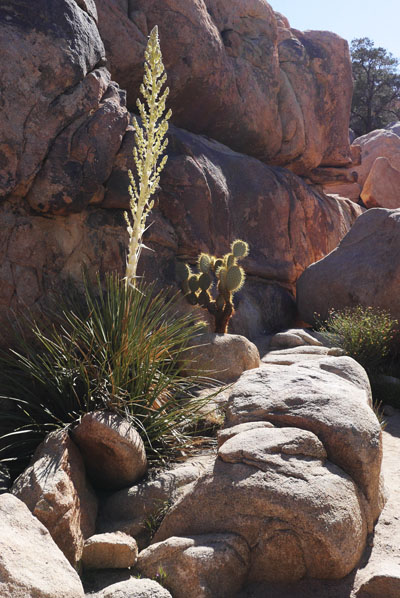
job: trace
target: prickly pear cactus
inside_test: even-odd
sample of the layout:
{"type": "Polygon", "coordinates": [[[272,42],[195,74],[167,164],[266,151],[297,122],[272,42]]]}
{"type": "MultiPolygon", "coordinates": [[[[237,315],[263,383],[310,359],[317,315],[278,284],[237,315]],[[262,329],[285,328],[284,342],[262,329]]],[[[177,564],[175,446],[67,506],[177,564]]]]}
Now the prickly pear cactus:
{"type": "Polygon", "coordinates": [[[215,317],[215,333],[227,333],[229,320],[234,313],[233,298],[234,294],[242,288],[245,281],[245,274],[243,268],[238,265],[238,260],[245,258],[249,252],[249,246],[245,241],[235,240],[231,246],[231,251],[221,258],[216,257],[202,252],[198,259],[198,273],[193,272],[188,264],[179,261],[176,266],[176,277],[187,300],[192,305],[199,305],[209,311],[215,317]]]}

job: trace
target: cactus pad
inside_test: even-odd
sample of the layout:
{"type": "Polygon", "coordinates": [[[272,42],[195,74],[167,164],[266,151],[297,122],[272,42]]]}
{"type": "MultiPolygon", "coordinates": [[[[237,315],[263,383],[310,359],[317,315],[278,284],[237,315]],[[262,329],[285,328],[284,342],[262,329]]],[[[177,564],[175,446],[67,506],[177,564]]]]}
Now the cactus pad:
{"type": "Polygon", "coordinates": [[[244,282],[245,276],[244,272],[242,268],[236,265],[235,265],[227,270],[226,277],[226,281],[225,283],[227,291],[231,292],[235,292],[239,290],[242,286],[244,282]]]}
{"type": "Polygon", "coordinates": [[[207,291],[207,290],[212,284],[212,279],[210,275],[206,273],[202,273],[199,279],[199,286],[202,291],[207,291]]]}
{"type": "Polygon", "coordinates": [[[247,256],[249,252],[249,248],[248,244],[244,241],[240,240],[237,240],[233,242],[231,247],[233,255],[237,258],[243,258],[247,256]]]}
{"type": "Polygon", "coordinates": [[[199,256],[198,262],[198,266],[201,272],[205,274],[209,272],[211,265],[211,256],[207,254],[203,253],[199,256]]]}
{"type": "Polygon", "coordinates": [[[199,280],[197,275],[192,275],[189,279],[189,286],[190,290],[194,293],[199,290],[199,280]]]}
{"type": "Polygon", "coordinates": [[[188,280],[191,274],[191,271],[189,265],[185,263],[181,262],[176,262],[175,269],[176,278],[178,282],[183,282],[188,280]]]}

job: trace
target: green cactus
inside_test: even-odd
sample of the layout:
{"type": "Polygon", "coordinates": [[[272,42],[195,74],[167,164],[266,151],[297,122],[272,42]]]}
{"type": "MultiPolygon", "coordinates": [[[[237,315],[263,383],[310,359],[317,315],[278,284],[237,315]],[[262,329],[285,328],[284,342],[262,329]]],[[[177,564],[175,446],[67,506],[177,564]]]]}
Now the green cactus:
{"type": "Polygon", "coordinates": [[[226,254],[222,259],[202,252],[197,261],[199,274],[192,273],[189,265],[182,262],[176,264],[176,277],[187,300],[192,305],[199,305],[209,311],[215,317],[215,333],[227,333],[229,320],[234,313],[233,295],[242,288],[245,280],[245,274],[243,269],[237,262],[248,255],[249,247],[247,243],[241,240],[235,240],[231,246],[231,252],[226,254]],[[215,297],[210,293],[215,280],[216,288],[215,297]]]}

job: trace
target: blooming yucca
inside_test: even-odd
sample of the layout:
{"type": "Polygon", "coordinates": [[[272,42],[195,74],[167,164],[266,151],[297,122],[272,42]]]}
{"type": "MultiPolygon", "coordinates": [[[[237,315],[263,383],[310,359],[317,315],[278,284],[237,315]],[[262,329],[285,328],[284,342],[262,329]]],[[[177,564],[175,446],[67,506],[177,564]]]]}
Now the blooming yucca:
{"type": "Polygon", "coordinates": [[[162,90],[167,78],[162,60],[157,25],[151,31],[145,54],[144,77],[140,90],[146,103],[142,103],[138,98],[137,102],[141,123],[134,116],[133,123],[135,131],[135,146],[133,152],[137,175],[137,181],[131,170],[129,172],[130,184],[129,188],[130,200],[130,214],[124,212],[129,236],[129,245],[126,269],[126,285],[136,286],[138,260],[143,246],[143,236],[146,229],[146,219],[154,204],[153,196],[158,186],[161,172],[166,164],[167,158],[164,154],[168,141],[166,137],[171,110],[164,116],[169,89],[162,90]]]}

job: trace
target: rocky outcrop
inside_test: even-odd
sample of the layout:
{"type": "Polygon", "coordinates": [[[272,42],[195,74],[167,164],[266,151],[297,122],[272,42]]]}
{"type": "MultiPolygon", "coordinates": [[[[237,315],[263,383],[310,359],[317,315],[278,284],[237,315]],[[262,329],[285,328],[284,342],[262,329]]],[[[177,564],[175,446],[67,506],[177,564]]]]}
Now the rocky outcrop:
{"type": "MultiPolygon", "coordinates": [[[[0,44],[4,49],[1,73],[5,86],[0,134],[2,139],[0,167],[1,192],[0,291],[1,344],[7,344],[6,323],[10,310],[41,308],[52,284],[59,288],[65,278],[80,279],[83,262],[88,265],[90,273],[124,269],[127,237],[122,211],[128,205],[128,168],[132,167],[133,132],[125,105],[125,97],[105,67],[106,52],[96,24],[96,7],[91,0],[63,0],[56,12],[50,0],[29,1],[3,2],[1,9],[0,44]],[[15,95],[15,78],[25,83],[15,95]]],[[[133,104],[143,72],[142,62],[145,39],[154,19],[159,23],[169,72],[174,122],[211,135],[276,164],[286,164],[299,173],[309,165],[343,162],[349,146],[342,141],[342,121],[338,118],[349,99],[349,64],[345,42],[330,33],[292,31],[284,18],[275,15],[267,3],[237,1],[228,12],[219,0],[199,3],[168,0],[172,13],[163,1],[138,2],[129,14],[126,1],[97,0],[101,32],[107,46],[109,62],[121,85],[126,85],[133,104]],[[169,19],[175,20],[170,32],[169,19]]],[[[161,181],[161,190],[146,241],[157,252],[143,257],[141,268],[148,278],[171,284],[175,257],[193,260],[200,249],[224,254],[235,236],[250,240],[251,254],[247,262],[248,282],[238,301],[238,311],[231,331],[253,337],[262,331],[288,327],[294,314],[293,289],[301,270],[334,248],[362,210],[348,202],[324,197],[286,170],[271,167],[203,137],[171,127],[169,161],[161,181]]]]}
{"type": "Polygon", "coordinates": [[[178,537],[172,537],[162,542],[154,544],[140,553],[137,564],[137,569],[146,576],[154,579],[161,568],[166,575],[164,582],[175,598],[189,598],[230,598],[235,595],[244,583],[249,562],[249,548],[245,540],[232,534],[217,534],[208,536],[178,537]]]}
{"type": "Polygon", "coordinates": [[[1,120],[0,196],[26,197],[34,209],[43,212],[79,211],[90,202],[100,201],[102,194],[102,183],[108,178],[116,152],[121,142],[128,120],[128,115],[124,106],[124,95],[110,80],[110,76],[105,67],[105,51],[95,20],[72,0],[63,0],[57,7],[49,0],[39,0],[34,3],[24,0],[15,2],[3,2],[0,11],[1,80],[5,83],[2,95],[2,112],[8,116],[1,120]]]}
{"type": "Polygon", "coordinates": [[[0,596],[14,598],[84,598],[84,592],[79,576],[56,545],[45,527],[30,512],[24,503],[10,494],[2,494],[0,498],[0,596]]]}
{"type": "Polygon", "coordinates": [[[261,368],[245,372],[233,388],[226,410],[226,434],[219,440],[218,458],[167,513],[153,541],[162,543],[172,536],[186,537],[195,535],[227,533],[240,535],[250,547],[250,559],[247,574],[247,582],[293,582],[305,576],[330,579],[344,577],[358,563],[365,546],[367,532],[371,531],[384,503],[380,478],[382,451],[380,426],[370,407],[370,387],[365,371],[349,357],[319,357],[309,361],[299,354],[293,363],[265,364],[261,368]]]}
{"type": "Polygon", "coordinates": [[[138,432],[131,423],[117,414],[110,412],[99,411],[85,414],[77,426],[73,429],[72,434],[73,439],[78,446],[86,466],[87,473],[94,485],[107,490],[117,490],[131,485],[143,477],[147,470],[147,459],[144,444],[138,432]]]}
{"type": "MultiPolygon", "coordinates": [[[[161,285],[174,279],[174,265],[176,257],[194,262],[200,250],[223,255],[235,238],[249,239],[252,251],[244,264],[248,277],[244,290],[237,295],[236,314],[232,321],[231,331],[253,338],[265,330],[281,329],[290,326],[294,313],[293,292],[295,281],[305,268],[335,248],[362,210],[351,201],[329,198],[314,191],[298,177],[285,170],[267,166],[256,160],[234,152],[225,146],[172,127],[169,148],[169,160],[162,178],[158,204],[150,219],[154,223],[149,229],[146,241],[157,253],[144,252],[140,267],[149,279],[157,279],[161,285]]],[[[58,215],[32,215],[22,201],[5,201],[0,208],[4,233],[0,247],[0,315],[4,322],[9,311],[23,305],[31,308],[41,303],[53,284],[59,286],[67,276],[80,280],[82,262],[87,264],[90,275],[94,277],[96,271],[123,270],[127,236],[121,209],[127,207],[128,167],[132,165],[133,132],[128,130],[107,185],[104,201],[100,207],[90,207],[78,214],[58,215]]]]}
{"type": "Polygon", "coordinates": [[[302,32],[291,29],[287,20],[274,13],[269,3],[255,0],[240,0],[227,6],[223,0],[138,0],[130,6],[123,0],[97,0],[100,33],[105,45],[112,76],[128,93],[128,106],[133,109],[138,95],[146,36],[155,24],[159,27],[163,53],[171,91],[170,102],[176,125],[197,133],[209,135],[236,150],[256,157],[268,163],[288,166],[300,174],[319,165],[345,165],[350,163],[348,128],[352,89],[351,69],[347,42],[333,33],[312,31],[302,32]]]}
{"type": "Polygon", "coordinates": [[[85,469],[81,455],[66,431],[59,431],[49,434],[44,442],[39,446],[34,455],[32,465],[25,470],[15,481],[11,491],[16,496],[23,501],[37,518],[49,531],[54,541],[74,567],[81,559],[85,539],[94,534],[97,511],[97,500],[86,479],[85,469]]]}
{"type": "Polygon", "coordinates": [[[383,309],[391,313],[393,317],[400,321],[400,299],[398,291],[400,280],[400,210],[371,209],[361,216],[337,248],[323,259],[307,268],[297,283],[297,302],[300,315],[303,320],[311,323],[314,319],[315,314],[319,314],[322,319],[326,319],[329,309],[333,308],[337,310],[357,305],[370,306],[383,309]]]}
{"type": "Polygon", "coordinates": [[[259,367],[260,363],[260,356],[257,347],[244,336],[227,334],[219,334],[209,333],[197,336],[193,342],[193,346],[187,348],[183,354],[183,372],[187,375],[194,374],[198,372],[207,377],[224,382],[229,382],[236,381],[244,371],[259,367]]]}

